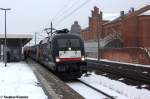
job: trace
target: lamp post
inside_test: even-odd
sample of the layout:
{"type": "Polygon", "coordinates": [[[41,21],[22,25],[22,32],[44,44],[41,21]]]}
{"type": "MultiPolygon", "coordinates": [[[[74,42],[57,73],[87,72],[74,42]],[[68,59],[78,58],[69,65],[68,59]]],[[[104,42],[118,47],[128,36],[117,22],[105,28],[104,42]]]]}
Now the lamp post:
{"type": "Polygon", "coordinates": [[[37,32],[35,32],[35,46],[36,44],[37,36],[37,32]]]}
{"type": "Polygon", "coordinates": [[[5,48],[4,46],[5,50],[4,49],[5,52],[4,53],[5,57],[4,55],[5,59],[4,57],[5,64],[5,68],[7,65],[7,46],[6,41],[7,43],[6,38],[7,38],[6,35],[6,11],[11,10],[10,8],[4,9],[6,8],[0,8],[0,10],[4,10],[5,12],[5,48]]]}
{"type": "Polygon", "coordinates": [[[97,34],[97,52],[98,54],[97,59],[100,60],[100,40],[98,39],[100,39],[99,35],[100,37],[99,32],[99,28],[98,30],[99,26],[99,22],[97,20],[97,26],[96,30],[97,34]]]}

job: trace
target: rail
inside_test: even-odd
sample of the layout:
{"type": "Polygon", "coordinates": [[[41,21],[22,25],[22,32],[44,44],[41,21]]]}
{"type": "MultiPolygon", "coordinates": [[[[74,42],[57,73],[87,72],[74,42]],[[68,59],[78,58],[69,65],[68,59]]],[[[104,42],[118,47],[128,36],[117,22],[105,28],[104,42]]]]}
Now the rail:
{"type": "Polygon", "coordinates": [[[111,99],[115,99],[115,97],[108,94],[103,91],[96,88],[80,80],[77,80],[87,86],[100,93],[106,96],[111,99]]]}
{"type": "Polygon", "coordinates": [[[136,66],[125,64],[114,63],[106,62],[92,60],[88,60],[88,67],[102,71],[110,73],[115,75],[124,77],[130,79],[135,80],[144,84],[150,84],[150,68],[146,67],[136,66]]]}

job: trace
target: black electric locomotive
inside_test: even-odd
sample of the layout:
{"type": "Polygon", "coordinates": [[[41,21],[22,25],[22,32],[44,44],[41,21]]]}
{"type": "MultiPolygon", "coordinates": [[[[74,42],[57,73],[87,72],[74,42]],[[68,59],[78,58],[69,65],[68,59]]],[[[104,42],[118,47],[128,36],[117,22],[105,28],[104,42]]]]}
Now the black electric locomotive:
{"type": "Polygon", "coordinates": [[[67,33],[63,31],[55,31],[57,32],[50,37],[48,37],[41,41],[40,42],[38,45],[30,46],[32,47],[25,47],[24,49],[24,53],[25,57],[30,57],[39,62],[43,64],[54,72],[58,74],[59,76],[63,78],[72,79],[81,77],[81,75],[87,71],[85,56],[84,44],[82,40],[79,36],[67,33]]]}

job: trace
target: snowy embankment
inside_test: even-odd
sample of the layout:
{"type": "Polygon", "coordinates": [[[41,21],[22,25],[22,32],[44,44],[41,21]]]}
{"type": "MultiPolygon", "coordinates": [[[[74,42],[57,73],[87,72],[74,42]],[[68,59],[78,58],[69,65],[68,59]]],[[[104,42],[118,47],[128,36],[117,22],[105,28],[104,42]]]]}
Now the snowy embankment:
{"type": "Polygon", "coordinates": [[[12,99],[46,99],[48,98],[45,94],[39,83],[34,74],[31,68],[24,62],[12,63],[8,63],[6,68],[5,66],[4,68],[4,63],[0,62],[0,97],[1,99],[5,99],[7,97],[15,97],[12,99]],[[23,98],[17,98],[19,97],[25,97],[23,98]]]}
{"type": "MultiPolygon", "coordinates": [[[[100,59],[100,61],[114,63],[116,63],[128,65],[137,66],[150,68],[150,65],[146,65],[138,64],[130,63],[122,62],[114,61],[106,59],[100,59]]],[[[99,61],[97,60],[99,59],[95,58],[85,57],[87,58],[86,59],[99,61]]]]}
{"type": "Polygon", "coordinates": [[[83,76],[79,79],[87,83],[88,84],[92,85],[92,86],[101,90],[108,94],[113,96],[117,96],[117,99],[124,99],[124,98],[117,95],[115,94],[117,93],[121,95],[126,97],[128,99],[150,99],[150,91],[149,91],[145,89],[137,89],[136,86],[133,86],[127,85],[119,81],[109,79],[109,78],[99,75],[97,75],[94,73],[92,73],[92,75],[88,77],[85,77],[83,76]]]}

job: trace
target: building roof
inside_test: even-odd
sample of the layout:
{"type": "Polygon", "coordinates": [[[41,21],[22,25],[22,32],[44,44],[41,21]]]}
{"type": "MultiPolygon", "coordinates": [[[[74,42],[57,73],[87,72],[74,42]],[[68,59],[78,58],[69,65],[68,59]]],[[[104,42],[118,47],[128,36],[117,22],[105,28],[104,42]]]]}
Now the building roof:
{"type": "Polygon", "coordinates": [[[147,11],[139,15],[150,15],[150,10],[148,11],[147,11]]]}
{"type": "MultiPolygon", "coordinates": [[[[134,16],[138,15],[136,16],[141,15],[146,15],[144,14],[149,15],[150,15],[150,10],[149,12],[150,8],[150,5],[148,5],[144,7],[139,9],[139,10],[133,11],[129,11],[129,13],[124,14],[123,18],[124,16],[124,18],[132,16],[134,16]]],[[[114,23],[121,21],[122,17],[123,16],[120,16],[115,19],[109,22],[103,24],[106,25],[114,23]]],[[[132,9],[134,10],[134,8],[132,9]]]]}
{"type": "MultiPolygon", "coordinates": [[[[27,34],[7,34],[6,37],[9,38],[16,38],[21,39],[25,38],[28,39],[32,39],[33,35],[27,34]]],[[[4,34],[0,34],[0,39],[5,38],[5,35],[4,34]]]]}
{"type": "Polygon", "coordinates": [[[87,27],[85,28],[81,30],[83,31],[89,30],[89,27],[87,27]]]}
{"type": "MultiPolygon", "coordinates": [[[[27,34],[7,34],[6,36],[8,44],[9,43],[15,43],[19,41],[21,44],[21,45],[25,45],[26,44],[32,39],[33,35],[27,34]]],[[[4,34],[0,34],[0,43],[5,43],[3,42],[5,38],[5,35],[4,34]]]]}

